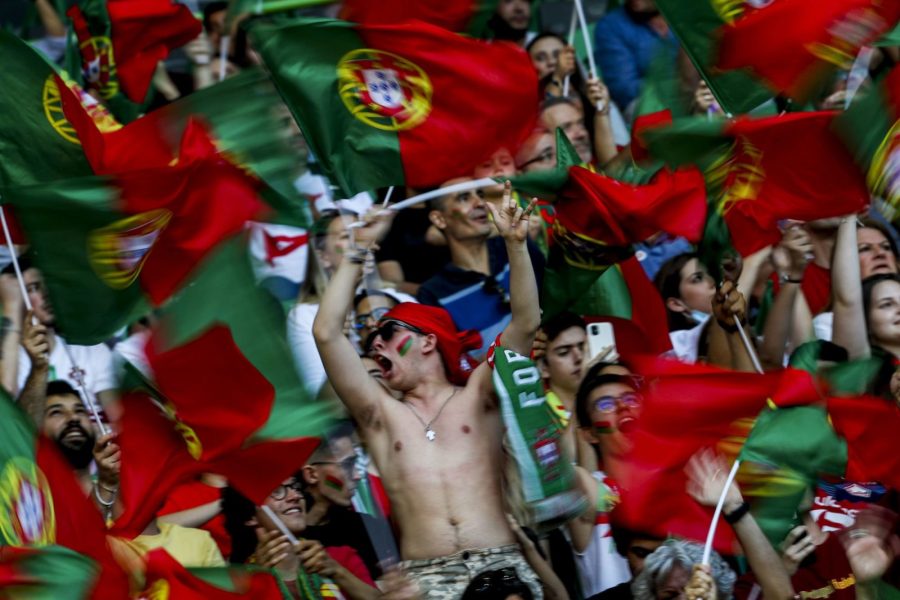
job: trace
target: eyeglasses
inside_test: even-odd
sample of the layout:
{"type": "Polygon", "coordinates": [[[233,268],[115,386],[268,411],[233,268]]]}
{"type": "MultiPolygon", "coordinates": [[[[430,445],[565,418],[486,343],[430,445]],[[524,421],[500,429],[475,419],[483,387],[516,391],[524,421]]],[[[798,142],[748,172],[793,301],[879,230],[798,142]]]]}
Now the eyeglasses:
{"type": "Polygon", "coordinates": [[[275,500],[284,500],[287,496],[289,490],[293,490],[302,496],[302,488],[300,483],[295,480],[294,482],[287,484],[282,484],[277,487],[270,493],[270,497],[275,500]]]}
{"type": "Polygon", "coordinates": [[[555,150],[551,147],[547,147],[539,154],[535,157],[521,164],[518,168],[521,171],[526,167],[532,164],[540,162],[548,162],[554,158],[555,154],[555,150]]]}
{"type": "Polygon", "coordinates": [[[388,313],[390,309],[386,307],[378,307],[373,309],[370,313],[357,314],[354,319],[353,324],[354,329],[359,330],[364,329],[369,319],[371,319],[377,322],[381,319],[388,313]]]}
{"type": "Polygon", "coordinates": [[[633,391],[616,396],[603,396],[597,399],[594,403],[595,410],[605,413],[609,413],[615,411],[618,405],[628,408],[640,408],[641,396],[633,391]]]}
{"type": "Polygon", "coordinates": [[[356,472],[358,457],[354,455],[346,458],[340,461],[317,461],[309,463],[311,465],[325,465],[323,464],[339,465],[345,472],[351,476],[356,472]]]}
{"type": "Polygon", "coordinates": [[[377,329],[370,333],[365,342],[364,349],[367,354],[371,351],[372,345],[376,336],[380,336],[383,342],[389,342],[395,334],[397,329],[404,329],[422,335],[426,335],[423,331],[410,325],[397,321],[387,321],[379,325],[377,329]]]}

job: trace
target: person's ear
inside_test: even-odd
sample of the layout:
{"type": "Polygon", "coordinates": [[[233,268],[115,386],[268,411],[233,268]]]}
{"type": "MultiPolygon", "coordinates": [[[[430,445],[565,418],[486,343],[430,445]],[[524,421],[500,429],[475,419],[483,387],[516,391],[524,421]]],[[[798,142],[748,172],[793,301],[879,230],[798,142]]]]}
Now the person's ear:
{"type": "Polygon", "coordinates": [[[245,526],[252,527],[258,527],[259,523],[256,517],[255,516],[244,522],[245,526]]]}
{"type": "Polygon", "coordinates": [[[428,334],[423,337],[422,349],[422,353],[426,354],[436,350],[437,348],[437,336],[433,334],[428,334]]]}
{"type": "Polygon", "coordinates": [[[546,355],[536,360],[536,362],[540,372],[543,379],[549,379],[550,375],[546,358],[546,355]]]}
{"type": "Polygon", "coordinates": [[[447,223],[445,218],[442,212],[437,210],[431,210],[429,213],[429,219],[432,224],[438,229],[442,231],[447,228],[447,223]]]}
{"type": "Polygon", "coordinates": [[[306,465],[301,470],[303,479],[307,484],[311,485],[315,485],[319,482],[319,478],[317,470],[311,465],[306,465]]]}
{"type": "Polygon", "coordinates": [[[666,298],[666,308],[671,311],[676,313],[680,313],[689,312],[689,308],[687,306],[683,301],[679,299],[674,297],[666,298]]]}

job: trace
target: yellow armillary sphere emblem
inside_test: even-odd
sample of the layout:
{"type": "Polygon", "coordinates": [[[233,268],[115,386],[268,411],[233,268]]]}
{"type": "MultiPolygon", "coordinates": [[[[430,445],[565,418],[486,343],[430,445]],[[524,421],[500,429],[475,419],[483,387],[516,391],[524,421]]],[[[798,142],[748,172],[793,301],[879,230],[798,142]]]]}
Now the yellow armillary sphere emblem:
{"type": "Polygon", "coordinates": [[[0,541],[16,546],[37,546],[53,544],[56,539],[56,528],[54,507],[48,483],[41,469],[32,461],[19,455],[8,460],[0,470],[0,541]]]}
{"type": "Polygon", "coordinates": [[[425,71],[405,58],[392,53],[371,49],[357,49],[345,54],[338,63],[337,72],[339,91],[342,101],[353,116],[370,126],[387,131],[398,131],[412,128],[422,123],[431,112],[433,87],[425,71]]]}
{"type": "Polygon", "coordinates": [[[89,261],[95,272],[104,283],[114,289],[125,289],[137,279],[159,235],[172,217],[172,213],[165,209],[155,209],[146,212],[126,217],[91,232],[88,237],[87,246],[89,261]]]}
{"type": "Polygon", "coordinates": [[[79,45],[82,57],[82,64],[84,79],[86,87],[98,90],[103,99],[110,99],[119,92],[119,83],[116,74],[116,67],[112,43],[109,37],[103,36],[94,36],[79,45]]]}
{"type": "Polygon", "coordinates": [[[892,206],[900,205],[900,121],[896,121],[893,125],[879,146],[874,156],[867,174],[867,182],[873,194],[880,196],[892,206]]]}
{"type": "MultiPolygon", "coordinates": [[[[44,82],[42,93],[42,104],[46,118],[55,131],[67,141],[77,145],[81,143],[73,126],[67,119],[62,106],[60,90],[55,76],[51,73],[44,82]]],[[[105,133],[116,130],[122,127],[100,102],[88,94],[63,71],[59,76],[70,90],[78,97],[83,107],[101,132],[105,133]]]]}

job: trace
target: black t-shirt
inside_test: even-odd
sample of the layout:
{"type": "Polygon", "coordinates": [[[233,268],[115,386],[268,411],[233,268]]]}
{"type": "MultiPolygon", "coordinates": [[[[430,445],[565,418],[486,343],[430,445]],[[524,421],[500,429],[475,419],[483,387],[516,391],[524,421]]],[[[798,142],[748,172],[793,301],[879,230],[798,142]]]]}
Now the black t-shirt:
{"type": "Polygon", "coordinates": [[[381,576],[382,572],[379,563],[382,559],[389,558],[399,559],[399,556],[390,527],[386,520],[358,513],[350,509],[332,506],[322,524],[306,527],[302,537],[318,541],[324,546],[348,546],[356,550],[374,580],[381,576]]]}
{"type": "Polygon", "coordinates": [[[425,235],[431,223],[428,217],[429,209],[412,207],[398,213],[387,236],[380,244],[380,249],[376,253],[376,262],[398,261],[404,272],[404,277],[407,282],[421,284],[439,272],[450,260],[449,249],[445,246],[434,246],[425,242],[425,235]]]}
{"type": "Polygon", "coordinates": [[[631,600],[633,597],[631,590],[631,581],[628,582],[624,582],[611,588],[609,588],[589,598],[588,600],[631,600]]]}

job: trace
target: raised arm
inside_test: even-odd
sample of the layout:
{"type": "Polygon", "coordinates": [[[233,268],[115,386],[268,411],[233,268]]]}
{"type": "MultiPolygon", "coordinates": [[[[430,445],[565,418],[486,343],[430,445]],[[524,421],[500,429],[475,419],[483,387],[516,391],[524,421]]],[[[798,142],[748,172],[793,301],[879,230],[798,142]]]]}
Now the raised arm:
{"type": "MultiPolygon", "coordinates": [[[[732,482],[726,496],[723,512],[726,518],[732,515],[732,527],[743,549],[750,567],[762,589],[764,598],[768,600],[787,600],[794,597],[794,592],[790,578],[780,558],[756,522],[745,507],[743,498],[737,486],[732,482]]],[[[724,489],[728,467],[710,449],[702,450],[692,457],[687,466],[688,482],[687,491],[699,504],[710,507],[715,506],[724,489]]]]}
{"type": "Polygon", "coordinates": [[[511,184],[507,181],[504,188],[503,200],[499,209],[495,208],[491,203],[485,203],[500,234],[505,240],[510,269],[510,297],[511,321],[502,334],[501,338],[504,346],[526,356],[530,353],[540,322],[539,294],[534,271],[527,248],[529,217],[536,204],[536,198],[523,210],[511,193],[511,184]]]}
{"type": "Polygon", "coordinates": [[[352,303],[356,285],[362,274],[362,268],[368,249],[385,234],[390,224],[391,216],[382,214],[366,216],[367,226],[354,230],[356,246],[349,249],[327,287],[321,300],[313,327],[313,333],[319,353],[330,381],[344,404],[362,427],[369,428],[376,423],[380,401],[386,395],[382,387],[369,376],[350,340],[344,334],[345,320],[352,303]]]}
{"type": "Polygon", "coordinates": [[[851,360],[869,356],[870,349],[864,312],[857,240],[857,225],[855,215],[843,218],[838,229],[832,263],[832,287],[834,320],[832,341],[846,349],[851,360]]]}

